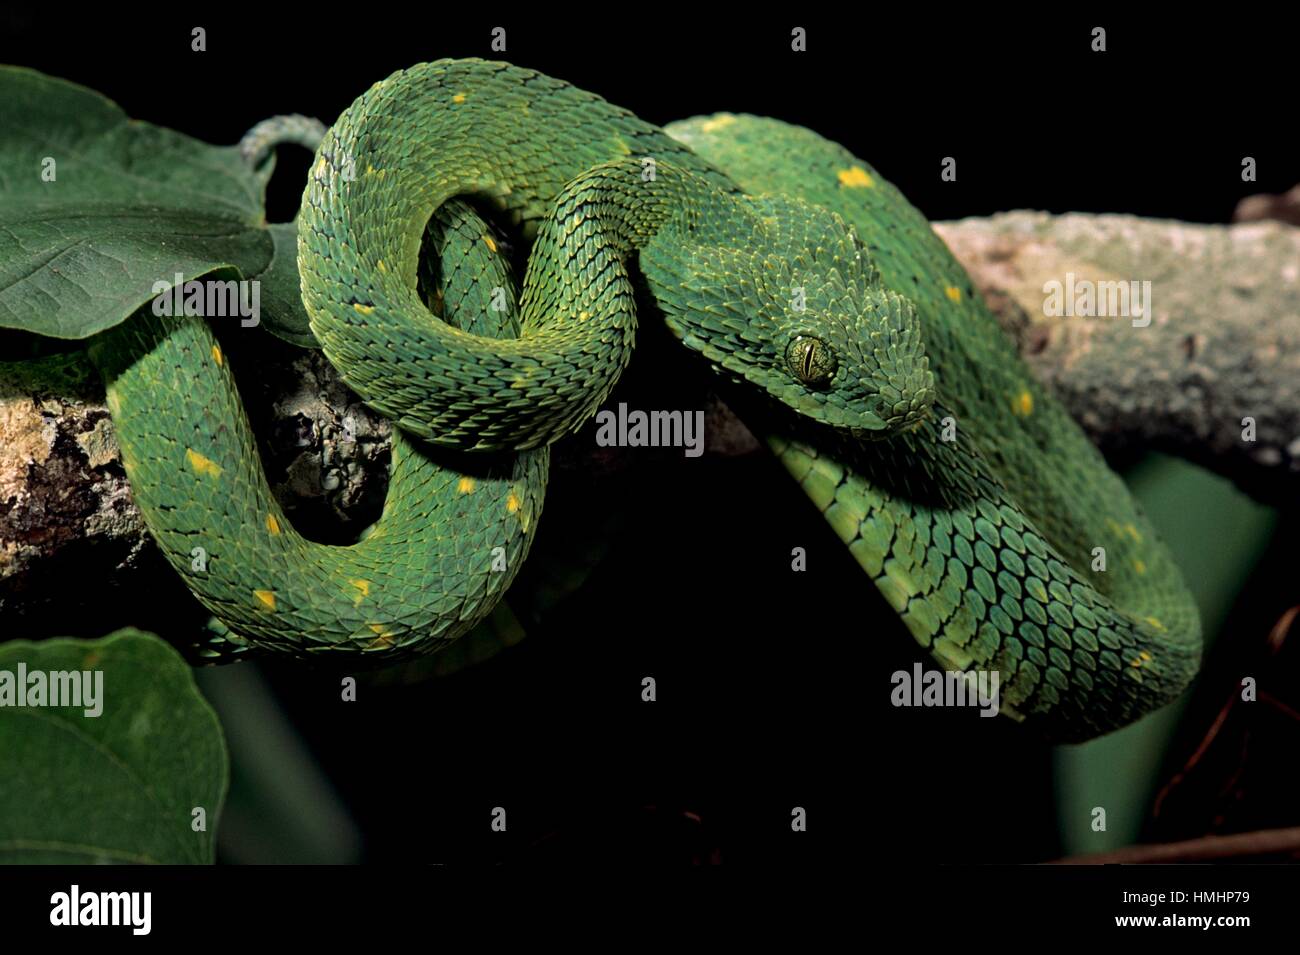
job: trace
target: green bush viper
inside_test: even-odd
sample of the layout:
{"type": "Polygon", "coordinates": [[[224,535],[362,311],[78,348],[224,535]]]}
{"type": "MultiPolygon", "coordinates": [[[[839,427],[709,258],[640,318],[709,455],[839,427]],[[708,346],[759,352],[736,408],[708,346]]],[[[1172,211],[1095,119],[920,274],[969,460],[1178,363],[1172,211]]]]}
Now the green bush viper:
{"type": "Polygon", "coordinates": [[[946,668],[1000,670],[1002,710],[1061,740],[1083,739],[1127,723],[1179,693],[1199,664],[1199,618],[1175,566],[1124,487],[1058,403],[1035,383],[960,267],[920,214],[867,164],[813,133],[775,120],[724,114],[657,128],[591,94],[527,69],[474,60],[445,60],[400,71],[364,93],[325,135],[312,164],[298,222],[301,290],[315,336],[346,382],[371,406],[396,421],[390,489],[381,519],[359,543],[344,547],[308,542],[294,530],[271,495],[228,364],[203,319],[139,314],[94,342],[133,495],[161,549],[199,599],[229,628],[229,642],[302,656],[360,654],[386,658],[433,650],[462,634],[492,609],[524,559],[542,508],[550,444],[595,414],[631,357],[638,319],[661,321],[757,411],[769,443],[919,642],[946,668]],[[533,244],[518,297],[499,240],[480,212],[503,217],[533,244]]]}

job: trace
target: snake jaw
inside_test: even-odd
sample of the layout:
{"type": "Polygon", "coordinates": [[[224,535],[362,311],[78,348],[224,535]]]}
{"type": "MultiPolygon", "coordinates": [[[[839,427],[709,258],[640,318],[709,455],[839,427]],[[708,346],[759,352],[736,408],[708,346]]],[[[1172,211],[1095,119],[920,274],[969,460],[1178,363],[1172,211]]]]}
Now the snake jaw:
{"type": "Polygon", "coordinates": [[[912,433],[922,428],[932,411],[932,404],[928,403],[920,407],[912,409],[901,415],[892,415],[885,420],[874,414],[869,417],[879,425],[865,428],[849,427],[850,434],[856,439],[871,441],[884,440],[900,434],[912,433]]]}
{"type": "Polygon", "coordinates": [[[876,423],[863,427],[851,427],[847,430],[853,439],[861,441],[875,441],[888,437],[890,432],[885,422],[872,416],[876,423]]]}
{"type": "Polygon", "coordinates": [[[913,432],[921,428],[930,416],[933,409],[932,390],[927,398],[924,393],[902,412],[888,412],[884,415],[870,411],[863,412],[858,415],[860,422],[847,425],[846,430],[857,440],[874,441],[887,439],[902,434],[913,432]]]}

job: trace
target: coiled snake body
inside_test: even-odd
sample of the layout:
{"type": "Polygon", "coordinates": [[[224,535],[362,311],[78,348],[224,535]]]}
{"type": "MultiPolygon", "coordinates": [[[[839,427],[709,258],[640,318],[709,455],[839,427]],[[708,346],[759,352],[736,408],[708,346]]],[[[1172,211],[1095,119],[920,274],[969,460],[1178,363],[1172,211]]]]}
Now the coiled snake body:
{"type": "Polygon", "coordinates": [[[918,212],[868,165],[811,132],[773,120],[723,114],[658,128],[565,83],[504,64],[467,60],[421,64],[378,83],[346,111],[319,146],[298,217],[302,297],[325,354],[364,401],[396,422],[390,489],[381,519],[360,542],[346,548],[308,542],[293,529],[271,495],[227,362],[203,320],[141,313],[94,343],[133,494],[162,550],[200,600],[228,627],[230,643],[292,653],[397,656],[436,649],[468,630],[500,599],[526,554],[542,508],[550,444],[592,416],[629,362],[635,338],[637,290],[676,337],[762,408],[770,444],[917,639],[947,668],[1000,670],[1003,712],[1032,720],[1055,739],[1081,739],[1124,724],[1176,695],[1197,669],[1200,633],[1195,608],[1173,563],[1121,483],[1058,404],[1035,383],[954,259],[918,212]],[[517,307],[512,274],[480,209],[504,216],[534,242],[517,307]]]}

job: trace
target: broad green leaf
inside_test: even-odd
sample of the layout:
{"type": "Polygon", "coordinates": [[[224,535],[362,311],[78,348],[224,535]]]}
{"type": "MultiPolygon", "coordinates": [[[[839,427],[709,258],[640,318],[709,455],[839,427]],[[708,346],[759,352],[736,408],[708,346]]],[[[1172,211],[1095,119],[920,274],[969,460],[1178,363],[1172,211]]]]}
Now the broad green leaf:
{"type": "MultiPolygon", "coordinates": [[[[34,671],[86,671],[103,674],[98,716],[87,716],[85,705],[57,707],[0,705],[0,863],[88,863],[93,862],[212,863],[216,826],[228,783],[228,756],[216,713],[198,691],[190,668],[173,648],[152,634],[126,628],[96,641],[64,638],[36,642],[16,641],[0,644],[0,682],[6,671],[16,680],[22,662],[30,680],[34,671]],[[193,809],[206,812],[206,831],[194,832],[193,809]]],[[[0,704],[7,700],[0,683],[0,704]]]]}
{"type": "Polygon", "coordinates": [[[307,315],[302,303],[297,262],[297,223],[275,223],[266,228],[273,241],[272,259],[260,278],[261,327],[290,343],[306,348],[318,348],[319,344],[310,328],[307,315]]]}
{"type": "Polygon", "coordinates": [[[263,321],[267,328],[300,344],[311,339],[299,295],[292,226],[269,227],[264,219],[264,192],[272,163],[252,170],[234,146],[215,147],[173,131],[130,119],[117,105],[89,89],[24,68],[0,66],[0,325],[58,338],[79,339],[118,324],[157,294],[155,285],[205,277],[257,279],[264,283],[263,321]]]}

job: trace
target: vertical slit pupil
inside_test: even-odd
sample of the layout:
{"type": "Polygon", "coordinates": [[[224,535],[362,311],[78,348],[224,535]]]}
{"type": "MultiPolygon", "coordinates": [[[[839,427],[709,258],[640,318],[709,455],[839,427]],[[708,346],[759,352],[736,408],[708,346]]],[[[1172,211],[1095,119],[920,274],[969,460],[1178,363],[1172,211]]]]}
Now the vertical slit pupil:
{"type": "Polygon", "coordinates": [[[811,342],[806,342],[804,348],[804,377],[810,380],[813,376],[814,362],[816,348],[815,344],[811,342]]]}

